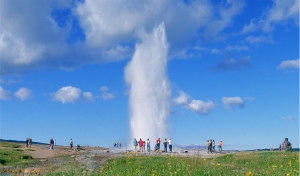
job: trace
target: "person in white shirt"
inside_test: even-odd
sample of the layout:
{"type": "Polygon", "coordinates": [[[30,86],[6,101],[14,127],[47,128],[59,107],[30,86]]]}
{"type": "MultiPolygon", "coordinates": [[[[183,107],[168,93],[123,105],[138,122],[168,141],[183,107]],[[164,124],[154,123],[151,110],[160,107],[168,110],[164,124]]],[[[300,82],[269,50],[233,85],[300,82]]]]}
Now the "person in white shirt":
{"type": "Polygon", "coordinates": [[[172,152],[172,140],[170,139],[169,138],[168,143],[170,152],[172,152]]]}

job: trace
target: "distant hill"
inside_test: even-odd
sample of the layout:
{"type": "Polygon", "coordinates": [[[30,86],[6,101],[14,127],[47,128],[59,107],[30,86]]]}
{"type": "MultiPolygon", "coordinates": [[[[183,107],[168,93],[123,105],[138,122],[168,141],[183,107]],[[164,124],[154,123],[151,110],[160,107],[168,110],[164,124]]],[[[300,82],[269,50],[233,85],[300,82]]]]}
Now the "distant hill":
{"type": "MultiPolygon", "coordinates": [[[[16,143],[25,144],[26,143],[25,139],[24,141],[13,140],[10,140],[0,139],[0,142],[9,142],[16,143]]],[[[36,142],[33,141],[32,144],[48,145],[48,143],[36,142]]]]}

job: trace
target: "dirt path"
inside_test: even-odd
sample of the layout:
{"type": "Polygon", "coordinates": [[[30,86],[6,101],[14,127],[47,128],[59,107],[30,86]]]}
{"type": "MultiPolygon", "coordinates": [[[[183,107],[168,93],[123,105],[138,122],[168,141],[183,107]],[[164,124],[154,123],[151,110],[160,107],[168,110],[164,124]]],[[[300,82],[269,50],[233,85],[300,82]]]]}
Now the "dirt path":
{"type": "Polygon", "coordinates": [[[32,158],[37,159],[46,159],[60,156],[71,155],[78,155],[79,153],[78,151],[69,149],[68,147],[60,146],[55,146],[54,150],[49,149],[47,145],[32,145],[32,147],[30,148],[25,148],[28,150],[25,150],[27,154],[32,156],[32,158]]]}

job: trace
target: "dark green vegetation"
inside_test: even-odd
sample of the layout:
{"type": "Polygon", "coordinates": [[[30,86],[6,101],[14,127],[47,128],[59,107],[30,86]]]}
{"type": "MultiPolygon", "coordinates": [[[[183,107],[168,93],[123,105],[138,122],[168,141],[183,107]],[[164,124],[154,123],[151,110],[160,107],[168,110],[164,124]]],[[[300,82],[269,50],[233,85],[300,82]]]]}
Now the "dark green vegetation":
{"type": "MultiPolygon", "coordinates": [[[[0,164],[3,165],[20,165],[26,163],[30,163],[34,162],[34,161],[31,156],[24,153],[24,149],[22,149],[20,144],[11,143],[7,142],[1,142],[0,149],[0,164]]],[[[31,149],[27,149],[25,150],[29,150],[31,149]]]]}

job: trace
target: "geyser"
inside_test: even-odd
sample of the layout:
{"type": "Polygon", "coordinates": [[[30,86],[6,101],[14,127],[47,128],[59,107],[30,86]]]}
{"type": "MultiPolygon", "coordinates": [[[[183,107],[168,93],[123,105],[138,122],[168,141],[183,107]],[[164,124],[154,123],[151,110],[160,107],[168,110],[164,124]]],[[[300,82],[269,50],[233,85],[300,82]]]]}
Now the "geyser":
{"type": "Polygon", "coordinates": [[[164,22],[152,30],[152,33],[148,33],[142,36],[140,43],[136,44],[135,52],[132,59],[125,68],[125,78],[130,88],[129,95],[130,114],[131,136],[132,138],[141,138],[145,140],[149,138],[153,146],[157,138],[163,138],[168,137],[166,120],[169,114],[171,92],[166,72],[167,68],[167,63],[168,45],[166,37],[164,22]]]}

